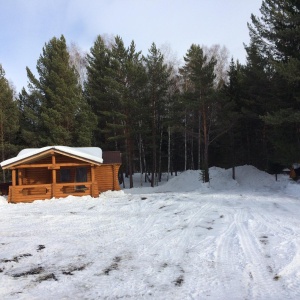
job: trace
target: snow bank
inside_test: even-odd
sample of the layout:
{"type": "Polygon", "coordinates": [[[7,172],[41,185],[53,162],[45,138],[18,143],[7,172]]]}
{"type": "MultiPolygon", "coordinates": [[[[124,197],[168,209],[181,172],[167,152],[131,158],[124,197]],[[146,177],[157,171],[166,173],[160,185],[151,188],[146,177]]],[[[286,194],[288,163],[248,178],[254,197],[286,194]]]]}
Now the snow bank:
{"type": "Polygon", "coordinates": [[[299,198],[300,196],[300,184],[296,182],[290,181],[289,181],[285,189],[285,193],[290,196],[297,197],[299,198]]]}
{"type": "Polygon", "coordinates": [[[200,188],[205,189],[208,187],[202,183],[201,176],[199,171],[188,170],[171,179],[166,183],[163,185],[159,187],[157,187],[157,192],[187,192],[194,191],[200,188]]]}
{"type": "MultiPolygon", "coordinates": [[[[146,187],[136,187],[140,184],[137,179],[140,178],[140,174],[135,174],[134,183],[135,188],[131,189],[124,189],[125,193],[137,194],[141,193],[144,194],[170,192],[191,192],[195,191],[200,192],[208,192],[209,190],[224,191],[239,189],[255,191],[261,191],[272,188],[277,188],[277,190],[284,190],[288,181],[288,177],[284,176],[276,183],[275,176],[259,170],[252,166],[246,165],[242,166],[236,167],[235,174],[236,180],[232,180],[232,169],[224,169],[217,167],[213,167],[209,169],[210,183],[203,183],[201,175],[199,170],[188,170],[179,174],[178,176],[175,176],[166,182],[160,182],[159,186],[152,188],[148,186],[146,187]]],[[[129,184],[125,183],[127,187],[129,184]]]]}
{"type": "Polygon", "coordinates": [[[216,167],[212,167],[209,171],[210,177],[210,186],[211,188],[219,191],[220,190],[230,190],[235,189],[238,187],[238,183],[234,180],[232,178],[232,170],[230,169],[226,170],[221,168],[216,167]]]}
{"type": "Polygon", "coordinates": [[[253,166],[245,165],[246,166],[241,166],[236,168],[236,180],[238,183],[240,187],[248,189],[256,189],[268,188],[272,186],[273,186],[276,181],[275,176],[259,170],[253,166]]]}
{"type": "Polygon", "coordinates": [[[0,196],[0,207],[1,205],[5,205],[9,202],[7,202],[7,198],[6,197],[0,196]]]}
{"type": "Polygon", "coordinates": [[[109,190],[109,191],[104,192],[100,194],[100,197],[103,198],[119,198],[124,197],[125,194],[124,191],[120,190],[122,191],[113,191],[109,190]]]}

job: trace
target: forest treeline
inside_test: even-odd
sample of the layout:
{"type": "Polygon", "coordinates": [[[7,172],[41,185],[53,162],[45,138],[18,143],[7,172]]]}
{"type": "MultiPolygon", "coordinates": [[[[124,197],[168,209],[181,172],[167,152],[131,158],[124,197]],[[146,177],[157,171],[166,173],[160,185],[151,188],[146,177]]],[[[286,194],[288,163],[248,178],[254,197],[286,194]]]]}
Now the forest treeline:
{"type": "MultiPolygon", "coordinates": [[[[74,43],[68,47],[64,36],[54,37],[46,43],[37,62],[37,76],[27,67],[28,85],[17,96],[5,77],[5,73],[0,64],[0,139],[1,159],[4,160],[16,155],[20,149],[53,145],[80,146],[96,146],[105,150],[122,151],[123,169],[131,178],[129,185],[133,185],[131,174],[137,171],[147,173],[153,187],[159,180],[161,172],[172,172],[198,168],[204,182],[209,181],[209,166],[233,168],[238,165],[249,164],[271,173],[279,172],[282,168],[300,160],[300,109],[300,3],[293,0],[266,0],[261,3],[261,17],[252,15],[249,25],[250,43],[245,45],[246,61],[244,65],[232,58],[229,62],[226,48],[218,46],[208,47],[192,44],[185,54],[183,63],[179,66],[171,60],[153,43],[145,55],[136,49],[134,41],[129,45],[125,45],[120,35],[111,40],[99,35],[88,53],[84,55],[74,43]]],[[[2,181],[8,180],[9,174],[2,173],[2,181]]]]}

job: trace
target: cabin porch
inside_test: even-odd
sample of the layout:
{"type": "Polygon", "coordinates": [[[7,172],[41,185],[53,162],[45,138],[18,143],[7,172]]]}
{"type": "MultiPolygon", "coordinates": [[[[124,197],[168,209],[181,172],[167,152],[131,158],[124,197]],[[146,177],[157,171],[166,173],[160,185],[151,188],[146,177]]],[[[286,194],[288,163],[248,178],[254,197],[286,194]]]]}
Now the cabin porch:
{"type": "Polygon", "coordinates": [[[95,166],[80,164],[69,166],[60,165],[54,168],[50,166],[46,168],[43,166],[32,166],[24,168],[12,169],[12,184],[9,188],[9,193],[8,202],[18,203],[21,202],[31,202],[37,200],[65,197],[69,195],[81,196],[88,195],[95,197],[99,195],[98,186],[95,177],[95,166]]]}
{"type": "Polygon", "coordinates": [[[18,203],[21,202],[30,202],[38,200],[50,199],[54,197],[58,198],[62,197],[66,197],[70,195],[79,196],[89,195],[93,195],[93,182],[83,182],[81,183],[75,183],[53,184],[45,184],[29,185],[25,185],[9,186],[9,193],[8,202],[18,203]]]}

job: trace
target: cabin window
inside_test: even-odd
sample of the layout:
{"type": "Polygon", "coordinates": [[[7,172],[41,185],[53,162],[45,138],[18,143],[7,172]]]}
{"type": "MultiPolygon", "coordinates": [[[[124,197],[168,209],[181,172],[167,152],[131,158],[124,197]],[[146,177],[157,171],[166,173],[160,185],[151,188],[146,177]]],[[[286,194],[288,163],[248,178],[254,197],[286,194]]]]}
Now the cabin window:
{"type": "MultiPolygon", "coordinates": [[[[87,168],[85,167],[80,167],[76,168],[76,182],[87,182],[87,168]]],[[[86,190],[88,188],[84,185],[77,185],[76,187],[76,191],[82,192],[86,190]]]]}
{"type": "Polygon", "coordinates": [[[85,167],[80,167],[76,168],[76,182],[87,182],[87,168],[85,167]]]}
{"type": "Polygon", "coordinates": [[[60,169],[60,181],[63,182],[71,182],[71,174],[70,169],[60,169]]]}

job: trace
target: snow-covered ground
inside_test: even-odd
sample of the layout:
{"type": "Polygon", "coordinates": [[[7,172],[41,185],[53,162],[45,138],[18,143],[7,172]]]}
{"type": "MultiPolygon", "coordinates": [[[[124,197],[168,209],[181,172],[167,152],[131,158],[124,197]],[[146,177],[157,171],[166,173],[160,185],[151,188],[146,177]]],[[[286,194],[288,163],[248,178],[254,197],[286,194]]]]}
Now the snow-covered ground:
{"type": "MultiPolygon", "coordinates": [[[[287,177],[281,176],[276,183],[275,178],[250,166],[244,166],[236,169],[237,181],[231,180],[231,171],[218,168],[210,168],[211,184],[204,184],[199,181],[199,171],[187,171],[155,188],[144,187],[104,193],[97,199],[88,197],[71,197],[46,201],[36,201],[30,204],[8,204],[4,198],[0,198],[0,299],[194,299],[300,299],[300,185],[289,181],[287,177]]],[[[135,178],[138,185],[139,178],[137,174],[135,178]]]]}

